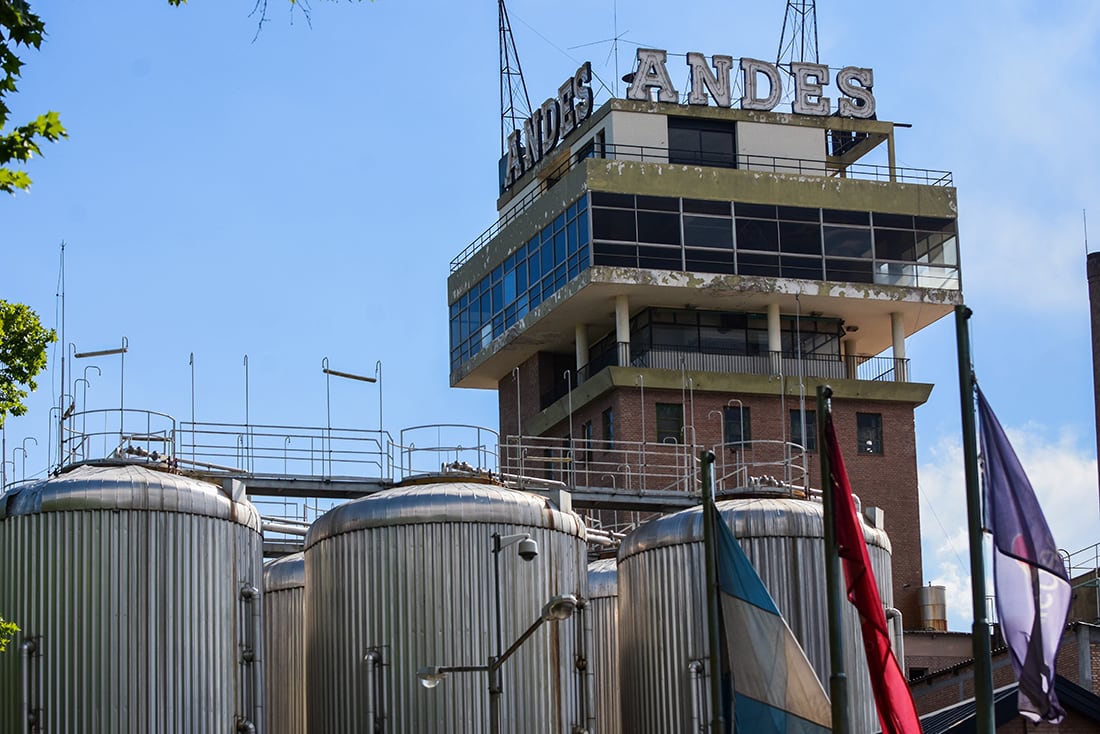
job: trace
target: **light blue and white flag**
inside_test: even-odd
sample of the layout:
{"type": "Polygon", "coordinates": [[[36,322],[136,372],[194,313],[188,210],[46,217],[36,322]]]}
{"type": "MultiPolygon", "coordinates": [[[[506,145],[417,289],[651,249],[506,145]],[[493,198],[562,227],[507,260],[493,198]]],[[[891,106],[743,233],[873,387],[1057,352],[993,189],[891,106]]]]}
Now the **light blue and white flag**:
{"type": "Polygon", "coordinates": [[[829,699],[798,642],[730,529],[720,519],[717,523],[717,563],[722,615],[729,664],[733,679],[735,731],[739,734],[827,734],[831,728],[831,711],[829,699]]]}

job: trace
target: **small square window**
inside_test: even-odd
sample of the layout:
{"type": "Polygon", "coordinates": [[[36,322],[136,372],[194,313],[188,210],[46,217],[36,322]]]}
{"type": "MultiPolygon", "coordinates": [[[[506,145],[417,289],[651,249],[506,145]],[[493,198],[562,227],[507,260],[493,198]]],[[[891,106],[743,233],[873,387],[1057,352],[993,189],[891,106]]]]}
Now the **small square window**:
{"type": "Polygon", "coordinates": [[[857,413],[857,451],[861,454],[883,454],[882,415],[875,413],[857,413]]]}

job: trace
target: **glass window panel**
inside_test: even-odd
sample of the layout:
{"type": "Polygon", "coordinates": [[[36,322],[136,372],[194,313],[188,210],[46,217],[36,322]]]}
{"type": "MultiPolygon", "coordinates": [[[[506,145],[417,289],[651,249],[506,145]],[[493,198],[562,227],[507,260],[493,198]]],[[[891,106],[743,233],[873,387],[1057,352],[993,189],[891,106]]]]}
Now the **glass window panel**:
{"type": "Polygon", "coordinates": [[[637,195],[637,209],[679,212],[679,199],[667,197],[637,195]]]}
{"type": "Polygon", "coordinates": [[[917,216],[914,219],[914,229],[955,234],[956,232],[956,220],[949,218],[925,217],[917,216]]]}
{"type": "Polygon", "coordinates": [[[829,256],[870,259],[872,255],[872,244],[871,231],[867,229],[860,229],[826,226],[823,229],[825,255],[829,256]]]}
{"type": "Polygon", "coordinates": [[[873,224],[877,227],[882,227],[906,229],[912,230],[914,227],[913,217],[909,215],[901,215],[875,212],[873,215],[873,224]]]}
{"type": "Polygon", "coordinates": [[[683,269],[683,264],[681,250],[676,248],[638,247],[638,265],[642,268],[673,270],[679,271],[683,269]]]}
{"type": "Polygon", "coordinates": [[[911,262],[916,261],[915,234],[912,230],[898,230],[880,229],[876,227],[874,231],[874,246],[876,258],[882,260],[897,260],[911,262]]]}
{"type": "Polygon", "coordinates": [[[680,218],[678,214],[672,213],[663,213],[641,211],[637,212],[638,237],[640,242],[645,242],[680,245],[680,218]]]}
{"type": "Polygon", "coordinates": [[[786,278],[823,280],[823,265],[820,258],[781,256],[781,275],[786,278]]]}
{"type": "Polygon", "coordinates": [[[883,451],[882,418],[881,414],[873,413],[857,413],[857,452],[861,454],[882,455],[883,451]]]}
{"type": "Polygon", "coordinates": [[[633,209],[635,205],[634,195],[612,193],[606,192],[594,191],[590,193],[593,206],[601,206],[633,209]]]}
{"type": "Polygon", "coordinates": [[[517,294],[522,293],[528,288],[528,266],[526,261],[520,261],[515,272],[515,286],[517,294]]]}
{"type": "Polygon", "coordinates": [[[778,255],[772,255],[737,252],[737,272],[741,275],[769,276],[776,277],[780,276],[779,259],[778,255]]]}
{"type": "Polygon", "coordinates": [[[505,304],[503,297],[503,283],[498,282],[492,287],[491,294],[492,298],[491,313],[495,313],[503,309],[505,304]]]}
{"type": "Polygon", "coordinates": [[[587,243],[589,237],[588,228],[588,210],[586,209],[581,211],[577,219],[579,243],[582,245],[587,243]]]}
{"type": "Polygon", "coordinates": [[[790,442],[800,445],[808,451],[816,451],[816,410],[807,410],[803,412],[799,410],[790,410],[790,442]],[[805,422],[801,420],[804,414],[805,422]]]}
{"type": "Polygon", "coordinates": [[[870,283],[874,282],[873,269],[873,263],[868,260],[859,261],[853,260],[846,260],[826,259],[825,263],[827,279],[833,281],[841,281],[870,283]]]}
{"type": "Polygon", "coordinates": [[[682,442],[683,416],[683,405],[677,404],[656,403],[656,441],[663,443],[678,443],[682,442]]]}
{"type": "Polygon", "coordinates": [[[822,219],[825,224],[836,224],[859,225],[867,226],[870,222],[870,216],[868,212],[864,211],[854,211],[827,209],[822,209],[822,219]]]}
{"type": "Polygon", "coordinates": [[[491,283],[495,284],[501,281],[502,277],[502,267],[499,265],[491,271],[491,283]]]}
{"type": "Polygon", "coordinates": [[[724,215],[728,217],[731,213],[731,207],[730,202],[724,201],[715,201],[692,199],[683,199],[683,211],[692,213],[705,214],[724,215]]]}
{"type": "Polygon", "coordinates": [[[699,216],[683,214],[684,244],[702,247],[732,248],[733,244],[732,227],[732,222],[730,218],[699,216]]]}
{"type": "Polygon", "coordinates": [[[780,241],[780,250],[785,253],[792,253],[812,255],[820,255],[822,250],[820,226],[816,224],[786,221],[779,221],[780,241]]]}
{"type": "Polygon", "coordinates": [[[516,315],[517,319],[522,319],[528,311],[528,299],[527,294],[523,294],[517,299],[516,310],[516,315]]]}
{"type": "Polygon", "coordinates": [[[510,304],[514,302],[516,295],[516,274],[514,270],[510,270],[505,273],[503,285],[503,304],[510,304]]]}
{"type": "Polygon", "coordinates": [[[633,242],[637,241],[637,233],[635,212],[631,210],[598,209],[593,209],[593,234],[596,239],[616,240],[633,242]]]}
{"type": "Polygon", "coordinates": [[[751,409],[739,406],[724,406],[723,411],[724,435],[724,444],[732,446],[737,446],[751,441],[751,409]]]}
{"type": "Polygon", "coordinates": [[[770,219],[776,219],[776,207],[772,205],[748,204],[739,202],[734,204],[735,214],[739,217],[746,217],[770,219]]]}
{"type": "Polygon", "coordinates": [[[752,250],[777,252],[779,248],[779,242],[778,223],[774,221],[767,221],[737,218],[736,223],[736,245],[738,250],[752,250]]]}
{"type": "Polygon", "coordinates": [[[568,240],[568,252],[571,254],[577,251],[579,244],[578,230],[577,228],[577,220],[571,220],[567,228],[568,240]]]}
{"type": "Polygon", "coordinates": [[[555,218],[553,225],[553,231],[555,235],[560,231],[564,230],[566,221],[566,217],[564,211],[555,218]]]}
{"type": "Polygon", "coordinates": [[[818,223],[820,220],[820,210],[815,208],[796,207],[788,206],[779,206],[777,211],[779,219],[783,220],[794,221],[811,222],[818,223]]]}
{"type": "Polygon", "coordinates": [[[702,249],[685,249],[685,270],[709,273],[730,274],[735,273],[734,264],[734,255],[732,250],[702,249]]]}
{"type": "Polygon", "coordinates": [[[733,130],[700,130],[701,162],[705,165],[728,167],[736,167],[733,130]]]}
{"type": "Polygon", "coordinates": [[[566,231],[563,229],[556,232],[553,243],[554,264],[564,263],[567,256],[567,244],[566,231]]]}

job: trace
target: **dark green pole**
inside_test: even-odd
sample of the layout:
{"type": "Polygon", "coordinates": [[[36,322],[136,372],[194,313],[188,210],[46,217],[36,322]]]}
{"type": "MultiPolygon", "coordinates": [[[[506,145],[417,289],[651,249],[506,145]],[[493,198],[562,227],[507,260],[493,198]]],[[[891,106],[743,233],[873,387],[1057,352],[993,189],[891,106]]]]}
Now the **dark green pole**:
{"type": "Polygon", "coordinates": [[[843,608],[845,593],[840,557],[836,541],[834,491],[825,435],[825,422],[830,410],[832,390],[829,386],[822,385],[817,388],[818,453],[820,460],[823,501],[826,585],[827,589],[828,634],[830,655],[830,694],[833,734],[847,734],[851,731],[848,712],[848,689],[845,668],[843,640],[843,608]]]}
{"type": "Polygon", "coordinates": [[[708,634],[708,646],[711,717],[709,729],[713,734],[722,734],[726,731],[722,695],[721,637],[719,613],[719,594],[716,557],[715,523],[720,521],[714,501],[713,467],[715,456],[713,452],[705,449],[700,455],[703,502],[703,532],[708,634]]]}
{"type": "Polygon", "coordinates": [[[985,569],[983,554],[983,529],[974,405],[974,380],[971,357],[968,320],[972,313],[964,304],[955,307],[966,492],[969,536],[973,615],[972,644],[975,680],[976,734],[994,734],[994,726],[990,631],[986,610],[985,569]]]}

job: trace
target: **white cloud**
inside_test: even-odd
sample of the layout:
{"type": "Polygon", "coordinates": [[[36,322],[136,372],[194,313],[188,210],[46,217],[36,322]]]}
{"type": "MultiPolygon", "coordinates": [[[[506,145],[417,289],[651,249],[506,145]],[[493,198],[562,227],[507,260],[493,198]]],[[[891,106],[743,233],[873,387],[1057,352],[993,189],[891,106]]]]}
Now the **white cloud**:
{"type": "MultiPolygon", "coordinates": [[[[1100,542],[1100,493],[1097,486],[1097,462],[1092,447],[1081,448],[1080,438],[1067,428],[1053,432],[1038,424],[1029,424],[1021,428],[1005,428],[1031,481],[1058,547],[1072,553],[1091,547],[1100,542]]],[[[941,436],[930,449],[930,459],[919,466],[923,558],[926,581],[947,588],[949,629],[968,631],[972,621],[966,503],[961,438],[954,436],[941,436]]],[[[985,545],[986,566],[990,565],[988,539],[985,545]]],[[[987,594],[993,595],[993,584],[987,581],[987,594]]],[[[1082,555],[1090,560],[1095,557],[1090,553],[1082,555]]]]}

